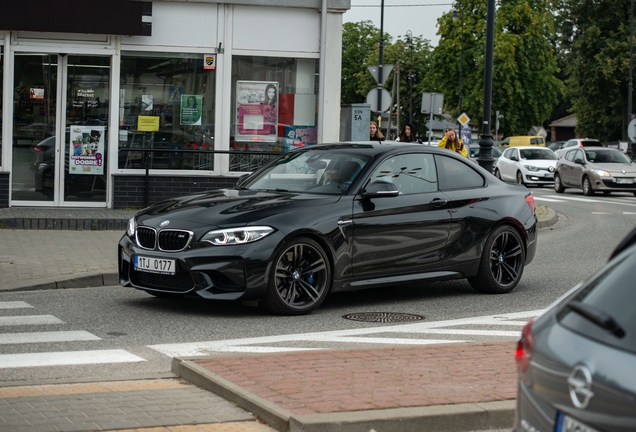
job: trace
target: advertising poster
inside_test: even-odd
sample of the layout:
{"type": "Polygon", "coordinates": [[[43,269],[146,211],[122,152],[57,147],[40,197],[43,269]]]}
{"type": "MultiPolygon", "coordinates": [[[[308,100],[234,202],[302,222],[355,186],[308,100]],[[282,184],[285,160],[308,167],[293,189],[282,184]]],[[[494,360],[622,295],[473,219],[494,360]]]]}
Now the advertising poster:
{"type": "Polygon", "coordinates": [[[317,128],[314,126],[303,126],[287,125],[285,128],[285,150],[286,152],[296,148],[317,144],[317,128]]]}
{"type": "Polygon", "coordinates": [[[180,125],[201,125],[202,103],[202,96],[198,95],[181,95],[181,106],[180,125]]]}
{"type": "Polygon", "coordinates": [[[104,174],[105,130],[105,126],[82,126],[77,125],[70,126],[70,130],[69,169],[69,174],[96,174],[100,175],[104,174]]]}
{"type": "Polygon", "coordinates": [[[246,81],[238,81],[236,89],[236,104],[237,110],[235,138],[236,141],[253,141],[255,136],[260,141],[277,142],[278,108],[278,82],[246,81]]]}

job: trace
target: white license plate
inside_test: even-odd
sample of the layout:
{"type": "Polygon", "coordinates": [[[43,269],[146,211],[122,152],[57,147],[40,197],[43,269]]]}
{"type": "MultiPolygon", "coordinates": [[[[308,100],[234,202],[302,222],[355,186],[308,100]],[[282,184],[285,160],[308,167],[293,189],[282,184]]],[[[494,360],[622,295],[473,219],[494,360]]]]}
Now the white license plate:
{"type": "Polygon", "coordinates": [[[634,179],[630,178],[617,178],[616,181],[617,184],[632,184],[634,183],[634,179]]]}
{"type": "Polygon", "coordinates": [[[171,259],[163,259],[134,255],[134,269],[140,271],[163,274],[171,275],[175,274],[176,265],[176,261],[171,259]]]}
{"type": "Polygon", "coordinates": [[[591,427],[563,413],[558,412],[557,419],[555,427],[555,432],[599,432],[598,430],[591,427]]]}

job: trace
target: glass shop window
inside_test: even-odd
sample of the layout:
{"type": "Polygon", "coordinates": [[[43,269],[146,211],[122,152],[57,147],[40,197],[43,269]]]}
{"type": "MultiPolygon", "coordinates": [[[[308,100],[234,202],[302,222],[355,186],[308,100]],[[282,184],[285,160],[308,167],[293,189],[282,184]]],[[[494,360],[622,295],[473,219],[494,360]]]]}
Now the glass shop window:
{"type": "Polygon", "coordinates": [[[249,172],[254,171],[276,156],[267,153],[283,153],[295,148],[316,144],[317,136],[318,60],[293,58],[237,56],[232,59],[232,95],[231,102],[232,118],[230,144],[230,150],[240,154],[230,154],[230,171],[249,172]],[[261,155],[252,152],[266,153],[261,155]]]}
{"type": "Polygon", "coordinates": [[[123,52],[121,66],[119,105],[119,155],[118,168],[123,169],[145,168],[146,161],[151,169],[176,170],[203,170],[210,171],[214,169],[214,153],[215,79],[215,70],[208,67],[202,54],[172,53],[123,52]],[[152,150],[146,153],[143,149],[152,150]]]}

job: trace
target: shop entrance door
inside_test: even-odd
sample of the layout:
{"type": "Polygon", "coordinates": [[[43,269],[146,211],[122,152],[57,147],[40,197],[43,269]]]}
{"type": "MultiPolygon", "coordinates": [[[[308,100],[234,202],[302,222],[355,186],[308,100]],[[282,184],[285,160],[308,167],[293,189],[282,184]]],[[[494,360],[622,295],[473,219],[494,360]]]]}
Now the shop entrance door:
{"type": "Polygon", "coordinates": [[[105,206],[107,198],[107,130],[110,96],[111,56],[99,56],[29,53],[16,53],[14,60],[14,102],[12,158],[12,180],[11,199],[13,204],[60,206],[105,206]]]}

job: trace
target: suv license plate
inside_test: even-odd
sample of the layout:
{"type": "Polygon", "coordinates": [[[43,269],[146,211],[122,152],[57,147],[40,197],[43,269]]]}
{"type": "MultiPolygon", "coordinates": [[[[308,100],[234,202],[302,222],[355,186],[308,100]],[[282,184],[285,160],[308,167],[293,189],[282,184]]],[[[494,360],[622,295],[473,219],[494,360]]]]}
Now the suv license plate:
{"type": "Polygon", "coordinates": [[[163,259],[134,255],[134,269],[140,271],[152,273],[164,274],[169,275],[174,275],[176,267],[176,261],[171,259],[163,259]]]}
{"type": "Polygon", "coordinates": [[[563,413],[559,412],[557,415],[557,419],[555,427],[555,432],[599,432],[598,430],[591,427],[563,413]]]}
{"type": "Polygon", "coordinates": [[[634,183],[634,179],[632,178],[617,178],[616,181],[617,184],[632,184],[634,183]]]}

